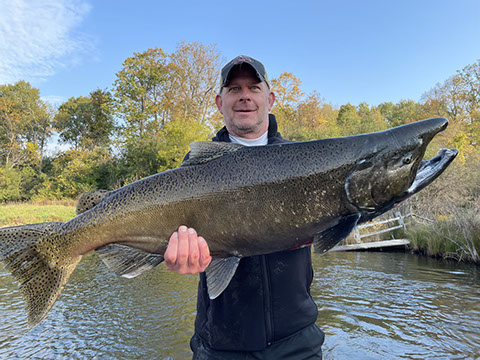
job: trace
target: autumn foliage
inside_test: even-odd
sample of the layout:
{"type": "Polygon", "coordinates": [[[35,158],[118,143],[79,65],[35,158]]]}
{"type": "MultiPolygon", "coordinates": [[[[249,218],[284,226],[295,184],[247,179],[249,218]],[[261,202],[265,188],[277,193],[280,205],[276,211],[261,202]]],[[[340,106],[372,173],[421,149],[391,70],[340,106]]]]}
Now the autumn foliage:
{"type": "MultiPolygon", "coordinates": [[[[210,138],[223,124],[214,102],[218,89],[218,75],[224,60],[215,45],[181,42],[170,55],[157,47],[133,54],[124,61],[110,89],[94,89],[86,96],[73,97],[56,107],[41,99],[39,91],[24,81],[0,86],[0,202],[47,199],[75,198],[82,192],[100,188],[113,189],[135,180],[179,165],[188,149],[191,142],[210,138]],[[53,151],[56,142],[63,146],[62,150],[53,151]]],[[[284,137],[299,141],[378,131],[425,118],[443,116],[452,120],[449,129],[436,139],[426,156],[433,156],[440,147],[455,147],[460,150],[459,163],[472,164],[479,158],[480,126],[480,60],[460,70],[449,78],[433,86],[418,102],[407,99],[395,103],[385,102],[374,106],[365,103],[334,106],[316,91],[306,94],[302,90],[302,81],[288,70],[271,80],[271,86],[276,95],[276,102],[271,112],[276,115],[281,133],[284,137]]]]}

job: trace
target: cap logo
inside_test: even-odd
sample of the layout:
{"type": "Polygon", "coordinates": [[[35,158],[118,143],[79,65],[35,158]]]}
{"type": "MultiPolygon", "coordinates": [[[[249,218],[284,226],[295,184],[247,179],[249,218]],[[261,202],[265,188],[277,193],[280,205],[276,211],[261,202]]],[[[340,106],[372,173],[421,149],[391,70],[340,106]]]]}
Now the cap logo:
{"type": "Polygon", "coordinates": [[[252,59],[248,57],[242,56],[240,56],[235,59],[234,64],[241,62],[252,62],[252,59]]]}

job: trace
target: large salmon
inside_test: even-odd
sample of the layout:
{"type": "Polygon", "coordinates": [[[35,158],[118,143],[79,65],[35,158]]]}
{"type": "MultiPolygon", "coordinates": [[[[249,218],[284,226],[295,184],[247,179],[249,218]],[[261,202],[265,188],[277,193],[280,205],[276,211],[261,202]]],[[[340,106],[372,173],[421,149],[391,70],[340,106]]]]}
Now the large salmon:
{"type": "Polygon", "coordinates": [[[441,150],[438,156],[428,161],[422,160],[426,147],[435,135],[446,128],[448,121],[442,118],[434,118],[405,125],[380,132],[348,137],[256,147],[246,147],[233,143],[201,142],[192,144],[190,156],[180,167],[145,178],[114,191],[97,191],[85,194],[80,198],[76,217],[65,223],[55,222],[27,225],[0,229],[0,258],[19,282],[26,305],[30,325],[36,325],[51,308],[83,255],[95,249],[104,262],[119,275],[133,277],[161,263],[170,235],[182,224],[195,228],[206,240],[214,259],[206,271],[209,294],[213,299],[226,288],[242,257],[293,249],[313,242],[315,251],[322,254],[349,235],[357,223],[369,220],[383,213],[432,182],[449,164],[457,154],[456,150],[441,150]]]}

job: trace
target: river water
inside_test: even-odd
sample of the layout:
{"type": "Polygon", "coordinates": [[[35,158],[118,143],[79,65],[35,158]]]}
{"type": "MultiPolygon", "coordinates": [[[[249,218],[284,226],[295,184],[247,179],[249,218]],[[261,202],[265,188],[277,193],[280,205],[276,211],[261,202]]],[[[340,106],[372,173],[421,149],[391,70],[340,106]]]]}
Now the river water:
{"type": "MultiPolygon", "coordinates": [[[[480,359],[480,267],[453,262],[446,262],[405,253],[350,253],[342,252],[313,257],[315,272],[312,295],[319,308],[318,324],[326,334],[324,349],[325,359],[341,360],[346,359],[480,359]]],[[[192,334],[195,311],[197,276],[182,276],[169,272],[161,265],[156,269],[135,279],[118,278],[105,268],[96,255],[89,255],[82,260],[60,298],[44,321],[28,333],[21,297],[11,276],[0,269],[0,359],[163,359],[170,355],[176,360],[191,359],[188,340],[192,334]]]]}

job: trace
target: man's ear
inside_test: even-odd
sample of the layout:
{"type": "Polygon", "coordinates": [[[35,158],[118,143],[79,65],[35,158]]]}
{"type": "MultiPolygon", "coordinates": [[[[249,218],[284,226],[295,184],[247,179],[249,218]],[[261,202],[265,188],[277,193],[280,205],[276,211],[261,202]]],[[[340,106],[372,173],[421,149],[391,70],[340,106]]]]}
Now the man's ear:
{"type": "Polygon", "coordinates": [[[220,94],[217,94],[215,100],[215,102],[220,113],[223,115],[222,107],[223,103],[222,99],[220,94]]]}
{"type": "Polygon", "coordinates": [[[273,107],[273,105],[275,101],[275,95],[273,91],[270,91],[269,95],[268,96],[268,100],[269,106],[268,111],[270,111],[273,107]]]}

